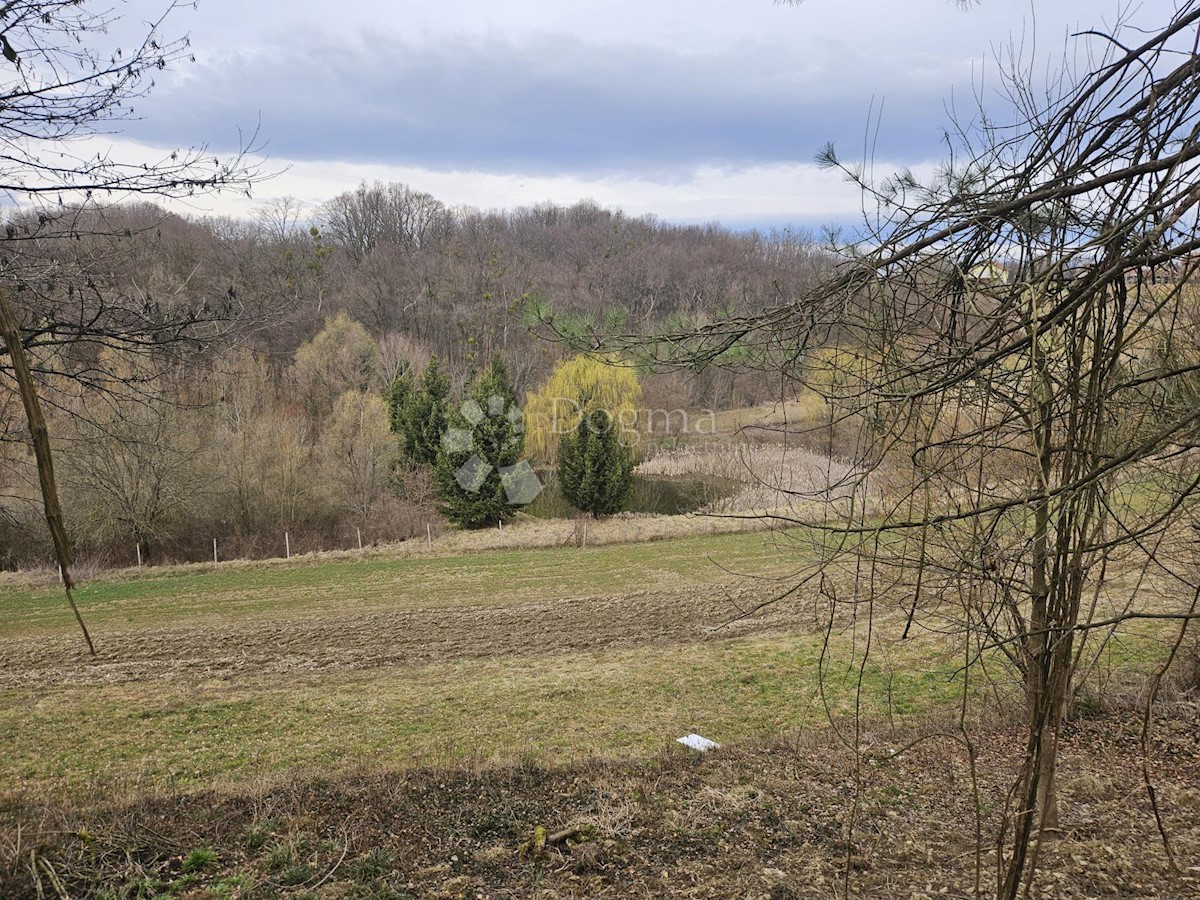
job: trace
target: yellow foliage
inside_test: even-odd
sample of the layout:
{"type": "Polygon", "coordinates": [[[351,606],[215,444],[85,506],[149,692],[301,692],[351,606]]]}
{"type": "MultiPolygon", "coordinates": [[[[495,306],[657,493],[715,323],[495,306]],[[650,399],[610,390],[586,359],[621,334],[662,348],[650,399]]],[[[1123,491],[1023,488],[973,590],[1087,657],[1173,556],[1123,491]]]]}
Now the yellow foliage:
{"type": "Polygon", "coordinates": [[[343,313],[326,320],[324,328],[313,338],[298,348],[292,370],[298,395],[305,400],[314,419],[330,413],[338,396],[348,391],[367,391],[374,383],[378,351],[377,344],[362,324],[343,313]]]}
{"type": "Polygon", "coordinates": [[[584,415],[595,409],[605,409],[622,432],[636,428],[638,423],[638,409],[641,399],[641,388],[636,371],[615,355],[581,355],[559,362],[541,389],[526,396],[524,412],[526,453],[533,458],[548,461],[554,459],[560,435],[576,429],[584,415]]]}
{"type": "Polygon", "coordinates": [[[324,481],[332,489],[331,500],[338,501],[355,517],[365,521],[386,490],[392,466],[398,451],[398,443],[390,431],[388,410],[384,400],[375,394],[350,389],[337,398],[319,443],[324,465],[324,481]]]}
{"type": "Polygon", "coordinates": [[[823,394],[837,393],[840,388],[848,386],[857,386],[877,373],[879,368],[878,362],[856,348],[850,347],[827,347],[814,350],[807,358],[805,384],[823,394]]]}

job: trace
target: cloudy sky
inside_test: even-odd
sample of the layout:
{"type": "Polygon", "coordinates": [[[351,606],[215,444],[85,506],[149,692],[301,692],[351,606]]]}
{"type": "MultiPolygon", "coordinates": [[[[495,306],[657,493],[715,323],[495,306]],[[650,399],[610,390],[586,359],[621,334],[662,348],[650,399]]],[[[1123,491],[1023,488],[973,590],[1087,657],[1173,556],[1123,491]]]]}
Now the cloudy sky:
{"type": "MultiPolygon", "coordinates": [[[[871,144],[876,168],[929,167],[942,157],[950,108],[965,122],[976,112],[976,93],[999,110],[996,55],[1015,42],[1026,59],[1063,58],[1068,31],[1111,24],[1123,10],[1137,22],[1157,24],[1171,16],[1171,0],[1119,3],[1114,0],[986,0],[965,12],[950,0],[807,0],[796,7],[758,0],[459,0],[446,3],[412,0],[201,0],[196,10],[180,10],[168,21],[167,33],[190,32],[197,62],[168,71],[117,140],[160,148],[203,144],[226,151],[257,126],[273,166],[287,171],[257,189],[255,201],[288,194],[314,204],[364,180],[401,180],[451,203],[489,208],[584,199],[677,221],[720,221],[733,227],[851,223],[860,205],[856,191],[811,163],[822,144],[832,140],[844,157],[861,158],[872,109],[883,112],[871,144]]],[[[251,202],[227,196],[200,205],[198,211],[246,214],[251,202]]],[[[166,0],[129,0],[125,25],[149,18],[166,0]]]]}

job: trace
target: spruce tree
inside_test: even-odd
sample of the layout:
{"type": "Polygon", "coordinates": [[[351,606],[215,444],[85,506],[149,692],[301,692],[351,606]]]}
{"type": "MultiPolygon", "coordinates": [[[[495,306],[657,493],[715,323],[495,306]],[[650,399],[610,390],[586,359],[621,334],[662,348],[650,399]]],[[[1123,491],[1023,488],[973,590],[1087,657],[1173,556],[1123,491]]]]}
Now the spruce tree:
{"type": "Polygon", "coordinates": [[[405,413],[405,406],[414,390],[415,390],[409,364],[403,363],[384,396],[388,412],[390,432],[404,438],[405,413]]]}
{"type": "Polygon", "coordinates": [[[612,418],[606,410],[595,409],[582,418],[578,427],[560,439],[558,454],[558,479],[564,496],[574,507],[598,517],[620,511],[630,499],[633,487],[633,462],[631,453],[622,443],[612,418]]]}
{"type": "MultiPolygon", "coordinates": [[[[501,354],[495,353],[492,358],[487,375],[491,380],[490,388],[493,392],[491,396],[502,396],[507,407],[512,407],[516,405],[516,393],[511,383],[508,371],[501,354]]],[[[523,450],[524,443],[523,428],[516,429],[521,436],[523,450]]]]}
{"type": "Polygon", "coordinates": [[[481,378],[472,386],[461,404],[447,415],[447,430],[437,455],[435,485],[442,504],[438,511],[465,528],[488,527],[511,518],[540,491],[540,484],[528,463],[522,460],[524,440],[522,418],[503,362],[497,357],[481,378]]]}
{"type": "Polygon", "coordinates": [[[447,426],[446,403],[450,388],[448,379],[441,371],[437,358],[433,357],[426,369],[419,384],[407,392],[396,421],[400,432],[404,439],[405,451],[411,460],[420,464],[434,464],[447,426]]]}

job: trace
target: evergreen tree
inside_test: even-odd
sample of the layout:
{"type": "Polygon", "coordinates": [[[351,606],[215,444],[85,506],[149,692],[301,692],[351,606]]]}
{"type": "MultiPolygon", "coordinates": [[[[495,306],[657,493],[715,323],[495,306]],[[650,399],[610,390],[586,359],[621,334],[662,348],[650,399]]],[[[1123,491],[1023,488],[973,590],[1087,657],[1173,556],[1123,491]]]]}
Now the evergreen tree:
{"type": "Polygon", "coordinates": [[[560,439],[558,454],[558,478],[564,497],[577,508],[598,517],[620,511],[629,500],[633,487],[633,460],[629,449],[622,444],[612,418],[606,410],[596,408],[583,418],[577,428],[560,439]]]}
{"type": "Polygon", "coordinates": [[[442,504],[438,511],[465,528],[487,527],[513,517],[520,508],[533,500],[541,486],[528,463],[521,459],[524,445],[523,425],[520,411],[513,401],[515,396],[502,360],[497,356],[488,370],[470,389],[462,404],[448,413],[446,434],[437,455],[435,485],[442,504]]]}
{"type": "Polygon", "coordinates": [[[405,437],[405,407],[414,390],[414,386],[409,365],[405,362],[397,373],[384,396],[387,407],[390,431],[400,437],[405,437]]]}
{"type": "Polygon", "coordinates": [[[405,452],[413,462],[434,465],[447,425],[446,402],[450,388],[448,379],[441,371],[438,361],[434,356],[426,369],[419,385],[409,390],[393,420],[404,440],[405,452]]]}
{"type": "MultiPolygon", "coordinates": [[[[516,393],[511,383],[507,367],[500,353],[495,353],[491,361],[490,368],[486,376],[491,378],[490,388],[493,392],[492,396],[503,396],[507,408],[516,405],[516,393]]],[[[522,436],[522,450],[524,445],[523,427],[517,430],[522,436]]]]}

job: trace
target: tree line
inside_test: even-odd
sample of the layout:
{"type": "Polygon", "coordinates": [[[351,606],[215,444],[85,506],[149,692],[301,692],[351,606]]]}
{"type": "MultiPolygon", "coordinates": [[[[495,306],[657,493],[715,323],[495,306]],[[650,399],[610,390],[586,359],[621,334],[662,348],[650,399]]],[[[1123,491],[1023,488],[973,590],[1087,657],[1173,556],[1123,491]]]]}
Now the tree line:
{"type": "MultiPolygon", "coordinates": [[[[5,216],[0,289],[6,290],[49,417],[64,475],[69,471],[74,538],[83,552],[125,561],[139,544],[147,554],[194,556],[208,541],[199,532],[228,534],[229,554],[266,554],[279,542],[280,523],[292,525],[297,544],[346,542],[351,521],[372,520],[370,532],[398,538],[423,527],[434,487],[417,479],[380,506],[388,465],[372,450],[401,361],[420,371],[435,356],[456,397],[497,353],[505,360],[514,396],[521,397],[546,381],[567,350],[531,332],[529,311],[553,308],[558,326],[580,339],[617,330],[646,334],[764,308],[807,289],[828,267],[831,258],[803,233],[735,233],[716,226],[679,226],[582,203],[567,207],[544,205],[503,212],[453,209],[406,185],[365,184],[311,209],[287,198],[264,203],[253,218],[180,217],[148,202],[25,207],[5,216]],[[353,455],[344,437],[341,451],[355,477],[319,478],[320,492],[309,483],[357,418],[368,435],[353,455]],[[278,496],[249,484],[274,466],[278,496]],[[221,454],[227,445],[238,448],[237,465],[221,454]],[[343,317],[358,327],[325,329],[343,317]]],[[[37,526],[24,420],[15,390],[0,391],[0,567],[44,558],[43,527],[37,526]]],[[[771,397],[778,385],[755,367],[645,370],[640,386],[647,404],[658,408],[743,406],[771,397]]],[[[13,364],[0,352],[0,379],[10,388],[13,364]]]]}
{"type": "MultiPolygon", "coordinates": [[[[567,499],[582,510],[604,515],[621,509],[632,482],[632,453],[618,444],[616,429],[598,420],[538,421],[528,453],[522,400],[502,355],[496,353],[485,367],[455,371],[407,337],[393,332],[378,340],[363,324],[340,312],[286,358],[236,345],[190,355],[103,350],[87,378],[51,360],[40,378],[50,399],[48,418],[69,533],[83,557],[113,565],[210,558],[214,536],[224,558],[270,556],[321,548],[354,546],[361,535],[368,541],[408,539],[449,523],[470,528],[506,522],[535,499],[556,461],[566,461],[562,471],[588,471],[563,485],[567,499]],[[549,431],[585,434],[576,450],[547,451],[549,431]]],[[[51,549],[37,506],[36,472],[15,428],[0,446],[7,478],[0,521],[0,565],[10,568],[46,562],[51,549]]],[[[572,409],[591,408],[588,397],[599,396],[629,405],[619,392],[591,393],[609,381],[639,389],[636,373],[613,362],[579,357],[558,364],[559,378],[542,387],[563,396],[572,409]],[[590,373],[586,382],[571,381],[570,373],[590,373]]]]}

